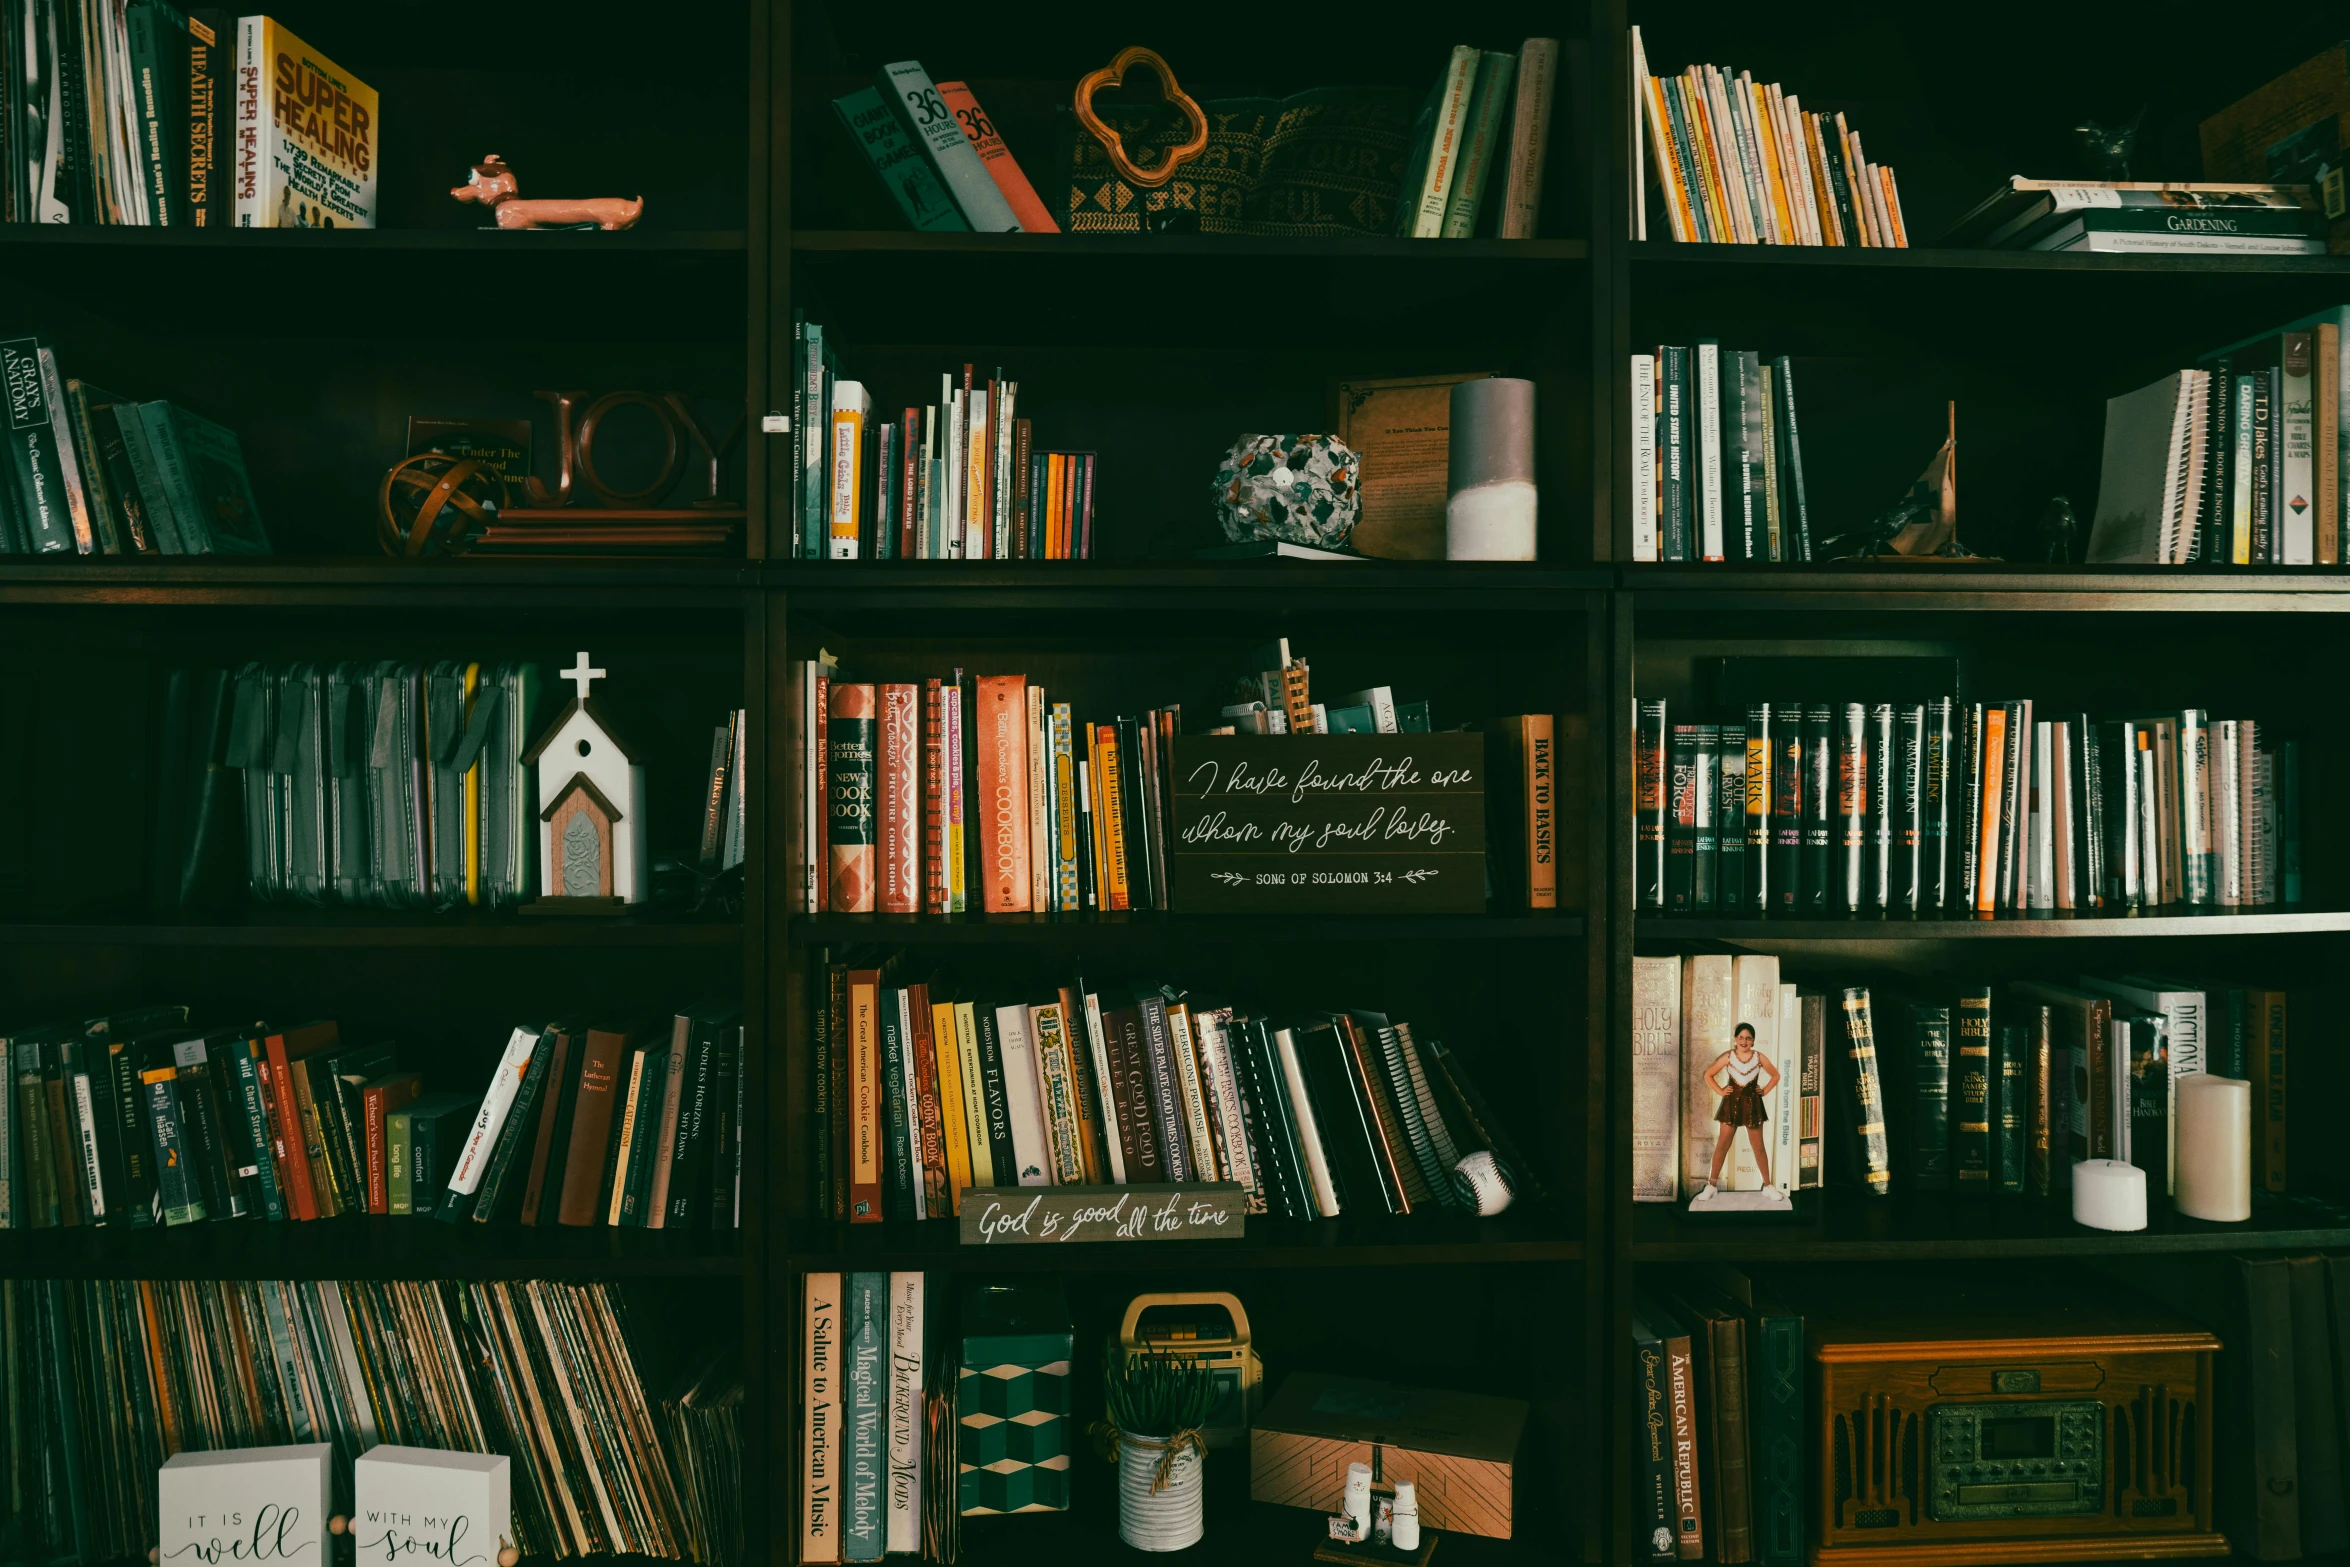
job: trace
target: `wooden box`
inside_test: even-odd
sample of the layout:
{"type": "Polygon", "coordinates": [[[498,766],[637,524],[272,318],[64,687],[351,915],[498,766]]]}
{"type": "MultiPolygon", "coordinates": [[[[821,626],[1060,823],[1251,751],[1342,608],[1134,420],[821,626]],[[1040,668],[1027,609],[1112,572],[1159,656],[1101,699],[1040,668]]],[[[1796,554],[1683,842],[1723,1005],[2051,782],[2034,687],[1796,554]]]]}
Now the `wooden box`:
{"type": "Polygon", "coordinates": [[[1254,1423],[1250,1438],[1252,1499],[1332,1513],[1341,1511],[1347,1468],[1356,1461],[1371,1464],[1375,1486],[1414,1483],[1422,1529],[1511,1538],[1515,1463],[1530,1406],[1518,1400],[1406,1387],[1302,1371],[1289,1376],[1254,1423]]]}
{"type": "Polygon", "coordinates": [[[1811,1409],[1816,1419],[1814,1567],[1912,1567],[2225,1555],[2229,1546],[2212,1524],[2213,1359],[2221,1341],[2196,1325],[2116,1298],[2049,1296],[2026,1304],[1973,1298],[1962,1289],[1921,1304],[1856,1303],[1846,1317],[1832,1309],[1810,1315],[1811,1409]]]}
{"type": "Polygon", "coordinates": [[[1394,734],[1178,736],[1168,783],[1174,818],[1167,849],[1172,908],[1178,912],[1301,913],[1483,912],[1486,907],[1486,737],[1474,732],[1394,734]]]}

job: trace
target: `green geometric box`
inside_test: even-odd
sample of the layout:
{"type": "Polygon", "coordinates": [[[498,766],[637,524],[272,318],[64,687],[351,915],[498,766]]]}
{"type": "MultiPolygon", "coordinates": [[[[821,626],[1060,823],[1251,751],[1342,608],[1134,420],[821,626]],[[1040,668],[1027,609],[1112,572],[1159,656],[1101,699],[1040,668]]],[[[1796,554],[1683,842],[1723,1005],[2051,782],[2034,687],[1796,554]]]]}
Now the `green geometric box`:
{"type": "Polygon", "coordinates": [[[959,1501],[963,1515],[1067,1510],[1073,1441],[1069,1385],[1073,1335],[1065,1299],[1058,1280],[1044,1279],[1013,1286],[974,1285],[964,1296],[957,1392],[959,1501]]]}

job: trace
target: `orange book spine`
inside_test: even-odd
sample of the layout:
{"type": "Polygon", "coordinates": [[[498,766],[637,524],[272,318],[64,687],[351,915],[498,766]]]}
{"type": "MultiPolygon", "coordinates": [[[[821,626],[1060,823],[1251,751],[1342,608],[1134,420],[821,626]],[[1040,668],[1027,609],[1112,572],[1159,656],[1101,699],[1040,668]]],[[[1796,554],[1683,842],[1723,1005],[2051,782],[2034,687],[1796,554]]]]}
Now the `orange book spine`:
{"type": "Polygon", "coordinates": [[[984,910],[990,913],[1030,911],[1031,846],[1029,831],[1027,685],[1024,675],[981,676],[976,683],[979,713],[978,758],[984,910]]]}
{"type": "Polygon", "coordinates": [[[883,1176],[880,1146],[882,1102],[879,1005],[880,971],[856,970],[848,973],[846,1029],[849,1145],[849,1220],[853,1223],[880,1223],[883,1218],[881,1187],[883,1176]]]}
{"type": "Polygon", "coordinates": [[[1532,910],[1557,908],[1557,834],[1555,729],[1553,716],[1546,713],[1519,716],[1524,797],[1527,811],[1526,829],[1527,903],[1532,910]]]}
{"type": "Polygon", "coordinates": [[[1995,911],[1998,882],[1998,842],[2005,772],[2006,710],[1993,704],[1984,709],[1980,821],[1978,827],[1977,886],[1974,892],[1974,908],[1981,914],[1995,911]]]}
{"type": "Polygon", "coordinates": [[[966,84],[961,82],[938,82],[937,91],[952,112],[1025,233],[1057,234],[1061,231],[966,84]]]}
{"type": "Polygon", "coordinates": [[[904,914],[920,912],[922,902],[922,857],[920,839],[920,749],[918,688],[910,684],[886,684],[879,688],[878,824],[880,879],[877,904],[881,913],[904,914]]]}
{"type": "Polygon", "coordinates": [[[1122,769],[1127,760],[1122,758],[1114,725],[1098,725],[1098,752],[1094,775],[1097,792],[1097,814],[1105,852],[1096,863],[1106,871],[1098,877],[1103,891],[1103,906],[1116,912],[1132,907],[1126,852],[1122,769]]]}

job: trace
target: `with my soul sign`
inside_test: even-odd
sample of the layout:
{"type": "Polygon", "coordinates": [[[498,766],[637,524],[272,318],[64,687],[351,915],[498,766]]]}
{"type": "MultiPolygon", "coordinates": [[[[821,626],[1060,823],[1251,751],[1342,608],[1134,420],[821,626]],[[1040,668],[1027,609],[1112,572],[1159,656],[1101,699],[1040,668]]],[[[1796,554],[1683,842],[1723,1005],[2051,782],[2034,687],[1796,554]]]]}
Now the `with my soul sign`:
{"type": "Polygon", "coordinates": [[[1243,1234],[1247,1196],[1237,1183],[1149,1184],[1123,1187],[975,1188],[963,1194],[960,1241],[967,1246],[1170,1240],[1237,1239],[1243,1234]]]}
{"type": "Polygon", "coordinates": [[[1172,772],[1175,822],[1168,846],[1173,907],[1184,912],[1482,912],[1485,906],[1485,740],[1475,733],[1177,737],[1172,772]]]}

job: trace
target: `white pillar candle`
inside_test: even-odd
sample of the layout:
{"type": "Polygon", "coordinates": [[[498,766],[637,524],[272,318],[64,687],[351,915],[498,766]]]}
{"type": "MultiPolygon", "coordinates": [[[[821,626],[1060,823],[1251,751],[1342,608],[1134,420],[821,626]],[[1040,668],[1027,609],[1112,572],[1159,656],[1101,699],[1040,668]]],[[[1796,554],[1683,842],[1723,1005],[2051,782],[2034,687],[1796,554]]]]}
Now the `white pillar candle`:
{"type": "Polygon", "coordinates": [[[2178,1079],[2176,1106],[2177,1165],[2175,1200],[2178,1211],[2194,1218],[2237,1223],[2250,1217],[2251,1155],[2251,1089],[2247,1081],[2195,1073],[2178,1079]]]}
{"type": "Polygon", "coordinates": [[[2094,1159],[2075,1163],[2072,1169],[2073,1218],[2082,1225],[2108,1231],[2134,1231],[2146,1229],[2147,1219],[2145,1171],[2122,1160],[2094,1159]]]}

